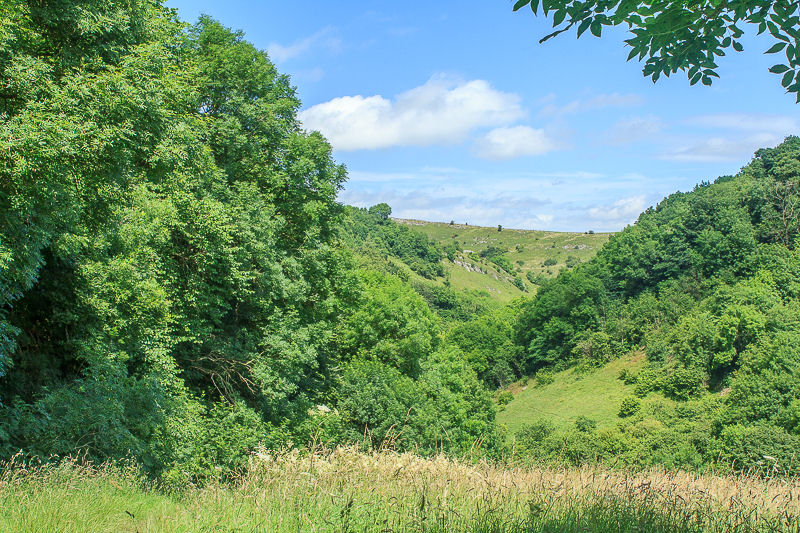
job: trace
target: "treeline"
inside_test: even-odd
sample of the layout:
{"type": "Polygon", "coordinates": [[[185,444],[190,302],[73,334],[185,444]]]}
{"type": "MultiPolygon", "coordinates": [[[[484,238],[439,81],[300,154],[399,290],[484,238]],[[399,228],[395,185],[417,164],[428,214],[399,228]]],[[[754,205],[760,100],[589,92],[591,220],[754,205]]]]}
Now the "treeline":
{"type": "Polygon", "coordinates": [[[174,12],[148,0],[41,3],[12,0],[0,6],[0,272],[0,457],[21,451],[41,456],[83,454],[95,460],[132,458],[163,479],[180,484],[240,466],[256,446],[355,441],[379,447],[384,442],[421,451],[499,450],[501,444],[490,394],[460,350],[444,338],[442,320],[420,295],[395,275],[366,266],[344,243],[354,237],[375,242],[427,277],[441,276],[442,250],[406,228],[387,223],[388,214],[344,209],[335,199],[347,173],[331,159],[330,145],[317,133],[303,132],[296,118],[299,102],[288,78],[277,72],[267,55],[207,16],[190,26],[178,21],[174,12]]]}
{"type": "Polygon", "coordinates": [[[644,350],[648,360],[643,370],[621,374],[620,378],[635,386],[635,395],[622,403],[618,428],[599,432],[584,424],[565,438],[544,421],[526,428],[517,440],[535,456],[568,456],[575,462],[598,459],[623,460],[633,463],[696,467],[715,462],[766,472],[800,473],[796,452],[800,446],[800,259],[796,250],[800,220],[800,139],[792,136],[777,148],[759,150],[752,162],[738,174],[700,185],[688,193],[675,193],[641,215],[636,224],[615,235],[592,261],[565,272],[543,285],[535,299],[525,302],[516,329],[516,341],[524,348],[526,372],[577,365],[599,365],[630,351],[644,350]]]}
{"type": "Polygon", "coordinates": [[[392,209],[388,204],[382,203],[366,209],[347,206],[344,227],[344,242],[352,249],[359,251],[363,254],[376,253],[383,253],[384,257],[391,256],[403,262],[415,272],[425,278],[432,279],[445,276],[442,259],[447,256],[452,259],[455,250],[446,249],[423,234],[404,225],[395,223],[389,218],[392,209]]]}

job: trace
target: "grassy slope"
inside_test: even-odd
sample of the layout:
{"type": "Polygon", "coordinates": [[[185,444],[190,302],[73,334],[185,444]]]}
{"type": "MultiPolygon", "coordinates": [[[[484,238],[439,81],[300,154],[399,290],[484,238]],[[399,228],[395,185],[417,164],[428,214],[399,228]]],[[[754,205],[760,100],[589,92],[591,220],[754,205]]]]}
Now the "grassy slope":
{"type": "Polygon", "coordinates": [[[576,418],[581,415],[596,420],[599,428],[611,426],[619,420],[617,416],[622,399],[632,394],[633,386],[624,384],[618,377],[620,370],[624,368],[638,369],[643,362],[643,357],[639,355],[626,357],[612,361],[605,366],[589,373],[580,375],[572,368],[555,374],[553,383],[538,386],[532,378],[527,385],[516,384],[510,388],[516,397],[498,414],[498,421],[506,426],[511,436],[524,424],[539,419],[550,419],[558,428],[565,429],[573,425],[576,418]]]}
{"type": "Polygon", "coordinates": [[[498,232],[496,227],[490,228],[484,227],[400,219],[394,219],[398,222],[406,224],[445,245],[456,240],[460,248],[474,252],[462,254],[457,260],[471,263],[487,273],[471,272],[445,259],[445,267],[449,274],[452,287],[459,289],[470,289],[487,291],[494,297],[502,301],[507,301],[524,294],[507,279],[508,275],[478,257],[478,253],[490,246],[494,246],[506,249],[508,258],[519,270],[520,276],[530,292],[535,292],[536,286],[530,283],[526,277],[528,270],[535,275],[555,276],[570,255],[585,262],[593,257],[612,234],[598,233],[593,234],[507,229],[498,232]],[[557,261],[555,265],[544,267],[543,262],[551,258],[557,261]]]}

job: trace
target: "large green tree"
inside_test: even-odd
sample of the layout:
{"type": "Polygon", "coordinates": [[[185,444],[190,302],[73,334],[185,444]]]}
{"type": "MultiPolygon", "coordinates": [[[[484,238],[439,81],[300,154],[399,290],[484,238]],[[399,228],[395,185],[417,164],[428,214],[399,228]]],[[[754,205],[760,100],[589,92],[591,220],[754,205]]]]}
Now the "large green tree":
{"type": "Polygon", "coordinates": [[[624,42],[630,47],[629,60],[635,57],[645,61],[643,73],[655,82],[663,75],[667,76],[682,71],[686,72],[691,84],[699,82],[709,86],[717,75],[717,60],[729,50],[741,52],[744,48],[740,40],[744,34],[744,28],[751,25],[758,34],[768,33],[774,43],[766,52],[784,55],[768,70],[781,76],[780,84],[800,102],[800,5],[794,0],[517,0],[514,5],[514,11],[529,6],[534,13],[552,14],[554,31],[542,38],[542,42],[574,28],[579,38],[586,30],[600,38],[604,27],[625,26],[632,36],[624,42]]]}
{"type": "MultiPolygon", "coordinates": [[[[205,453],[203,444],[222,420],[239,428],[227,432],[245,448],[265,439],[265,427],[301,417],[328,385],[339,354],[333,334],[346,267],[336,237],[342,209],[335,200],[346,170],[332,161],[330,145],[317,133],[304,133],[296,119],[299,102],[287,77],[278,73],[267,55],[212,19],[202,18],[193,27],[179,22],[171,11],[151,1],[11,1],[0,4],[0,336],[0,454],[22,449],[44,455],[85,451],[97,459],[133,455],[154,469],[166,468],[205,453]]],[[[242,451],[231,442],[229,453],[242,451]]]]}

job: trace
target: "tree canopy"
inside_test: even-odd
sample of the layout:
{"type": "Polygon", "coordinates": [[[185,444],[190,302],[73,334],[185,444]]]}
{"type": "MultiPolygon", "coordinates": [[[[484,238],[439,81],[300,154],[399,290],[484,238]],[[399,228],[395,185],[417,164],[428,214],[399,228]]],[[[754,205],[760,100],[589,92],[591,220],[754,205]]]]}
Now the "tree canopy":
{"type": "Polygon", "coordinates": [[[758,35],[767,32],[774,42],[765,53],[784,55],[768,70],[780,76],[780,84],[800,100],[800,5],[794,0],[517,0],[514,5],[515,12],[529,5],[534,14],[551,14],[555,31],[541,38],[542,42],[575,28],[578,38],[588,30],[596,37],[600,37],[604,27],[617,26],[627,27],[632,36],[624,42],[630,47],[629,60],[635,57],[640,61],[644,60],[643,75],[648,76],[655,82],[663,75],[668,76],[679,71],[686,72],[691,84],[699,82],[709,86],[717,75],[717,60],[729,50],[740,52],[744,49],[741,39],[747,25],[754,27],[758,35]]]}

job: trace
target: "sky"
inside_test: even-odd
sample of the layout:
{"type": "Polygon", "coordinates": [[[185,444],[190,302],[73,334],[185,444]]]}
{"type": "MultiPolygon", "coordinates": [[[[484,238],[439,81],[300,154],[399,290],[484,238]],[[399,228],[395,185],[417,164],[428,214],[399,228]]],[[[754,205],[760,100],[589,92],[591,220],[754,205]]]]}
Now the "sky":
{"type": "Polygon", "coordinates": [[[348,168],[349,179],[339,196],[340,202],[365,207],[386,201],[396,217],[514,228],[565,231],[616,231],[635,221],[639,213],[672,192],[690,190],[698,183],[735,173],[750,161],[756,148],[776,146],[789,134],[800,134],[800,106],[780,86],[780,77],[766,71],[777,59],[762,53],[773,43],[749,29],[741,54],[731,51],[718,61],[720,78],[711,87],[691,86],[683,73],[653,83],[641,74],[642,64],[627,60],[626,33],[620,29],[605,31],[600,39],[587,32],[578,40],[572,31],[539,45],[538,40],[550,32],[552,21],[527,9],[514,13],[512,0],[441,2],[336,1],[166,0],[184,21],[193,22],[203,13],[244,34],[246,39],[268,54],[281,73],[289,74],[303,104],[299,116],[305,129],[321,131],[333,145],[335,160],[348,168]]]}

